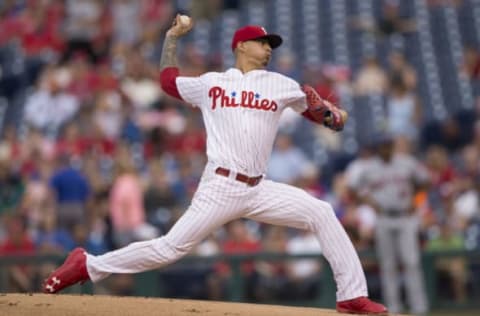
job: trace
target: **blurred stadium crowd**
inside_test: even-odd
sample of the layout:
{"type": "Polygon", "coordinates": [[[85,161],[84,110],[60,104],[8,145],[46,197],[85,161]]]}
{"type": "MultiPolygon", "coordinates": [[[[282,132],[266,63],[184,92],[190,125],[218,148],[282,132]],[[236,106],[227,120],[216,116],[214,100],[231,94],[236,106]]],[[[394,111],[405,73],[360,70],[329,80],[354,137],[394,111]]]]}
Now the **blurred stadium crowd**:
{"type": "MultiPolygon", "coordinates": [[[[359,251],[373,249],[376,211],[351,199],[345,172],[351,162],[363,158],[363,153],[372,149],[370,141],[387,127],[394,138],[396,151],[415,156],[429,169],[432,181],[430,188],[416,193],[413,204],[421,220],[422,248],[432,250],[480,249],[480,92],[477,88],[480,80],[480,16],[473,16],[480,8],[477,1],[336,1],[286,1],[48,0],[2,0],[0,9],[0,255],[65,253],[79,245],[96,254],[166,233],[186,208],[194,192],[205,162],[205,136],[200,113],[164,94],[158,84],[158,66],[163,36],[177,11],[192,15],[197,25],[191,35],[181,42],[179,53],[182,75],[195,75],[232,66],[228,43],[237,24],[259,23],[284,36],[287,45],[277,52],[270,68],[314,86],[323,97],[342,105],[350,112],[351,120],[343,133],[336,134],[306,121],[294,113],[285,112],[267,175],[272,179],[296,185],[331,203],[359,251]],[[458,19],[455,31],[443,32],[453,15],[472,14],[472,18],[458,19]],[[322,22],[334,28],[340,19],[345,27],[329,31],[322,22]],[[421,19],[423,13],[430,22],[426,29],[421,19]],[[319,33],[311,37],[311,22],[319,33]],[[443,36],[440,46],[436,36],[443,36]]],[[[196,255],[247,252],[322,253],[314,237],[308,233],[239,220],[214,233],[195,250],[196,255]]],[[[264,262],[244,266],[244,272],[255,276],[257,286],[251,293],[257,299],[277,298],[293,292],[287,285],[298,286],[298,296],[313,295],[321,267],[317,261],[302,260],[290,263],[264,262]]],[[[461,260],[442,267],[452,280],[452,294],[459,302],[466,298],[473,271],[461,260]]],[[[14,266],[10,274],[9,290],[28,291],[38,289],[38,280],[49,271],[14,266]]],[[[228,267],[220,264],[207,276],[208,297],[222,299],[222,283],[229,274],[228,267]]],[[[375,287],[375,264],[364,262],[371,286],[375,287]]]]}

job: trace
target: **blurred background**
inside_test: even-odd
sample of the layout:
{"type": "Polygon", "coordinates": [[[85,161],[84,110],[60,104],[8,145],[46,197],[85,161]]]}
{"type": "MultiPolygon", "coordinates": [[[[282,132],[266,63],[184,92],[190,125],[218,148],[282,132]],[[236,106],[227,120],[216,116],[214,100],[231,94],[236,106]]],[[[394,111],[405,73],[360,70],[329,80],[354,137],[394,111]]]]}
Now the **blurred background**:
{"type": "MultiPolygon", "coordinates": [[[[164,35],[176,12],[192,16],[196,25],[190,34],[179,42],[179,61],[182,75],[194,75],[230,68],[234,62],[229,43],[236,28],[246,24],[257,24],[283,36],[284,44],[276,50],[269,68],[315,87],[321,96],[344,107],[351,116],[343,132],[335,133],[309,122],[295,112],[284,112],[267,176],[274,180],[293,184],[332,204],[362,257],[371,296],[382,301],[378,261],[375,257],[375,232],[379,210],[355,200],[349,184],[349,167],[375,154],[371,142],[388,130],[393,139],[395,152],[414,157],[430,172],[431,185],[415,192],[412,211],[419,217],[422,263],[431,313],[478,313],[480,309],[480,0],[224,0],[0,0],[0,292],[37,292],[44,277],[77,245],[96,255],[133,242],[164,235],[189,205],[205,163],[205,135],[200,112],[165,95],[158,84],[158,67],[164,35]]],[[[333,306],[335,289],[319,246],[309,233],[240,219],[215,232],[198,246],[190,257],[170,267],[147,275],[112,277],[98,285],[75,288],[71,291],[120,295],[141,295],[323,306],[333,306]],[[311,254],[308,258],[292,260],[298,254],[311,254]],[[230,256],[247,253],[246,258],[230,256]]],[[[404,289],[401,261],[399,283],[404,289]]]]}

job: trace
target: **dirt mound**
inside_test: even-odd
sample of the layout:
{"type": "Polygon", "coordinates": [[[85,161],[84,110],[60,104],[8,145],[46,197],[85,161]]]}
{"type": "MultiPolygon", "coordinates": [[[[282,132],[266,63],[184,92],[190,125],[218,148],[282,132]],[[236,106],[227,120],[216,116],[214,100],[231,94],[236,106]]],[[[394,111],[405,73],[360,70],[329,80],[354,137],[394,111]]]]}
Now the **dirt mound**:
{"type": "Polygon", "coordinates": [[[203,315],[210,316],[292,316],[296,315],[309,316],[340,315],[333,310],[311,308],[289,307],[284,306],[204,301],[131,297],[118,297],[97,295],[93,296],[87,295],[48,295],[36,294],[0,294],[0,315],[11,316],[41,315],[56,316],[84,316],[88,315],[103,316],[148,316],[152,315],[159,316],[199,316],[203,315]]]}

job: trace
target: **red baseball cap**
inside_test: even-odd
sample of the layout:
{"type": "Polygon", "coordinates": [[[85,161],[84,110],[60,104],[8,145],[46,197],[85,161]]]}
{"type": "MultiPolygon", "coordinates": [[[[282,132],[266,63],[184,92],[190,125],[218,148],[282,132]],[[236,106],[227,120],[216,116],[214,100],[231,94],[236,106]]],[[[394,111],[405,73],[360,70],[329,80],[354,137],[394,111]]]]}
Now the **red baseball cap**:
{"type": "Polygon", "coordinates": [[[279,35],[275,34],[268,34],[264,27],[253,25],[248,25],[237,29],[233,37],[231,46],[233,52],[237,46],[238,42],[242,42],[252,40],[260,39],[264,38],[267,39],[272,49],[276,48],[282,44],[283,40],[279,35]]]}

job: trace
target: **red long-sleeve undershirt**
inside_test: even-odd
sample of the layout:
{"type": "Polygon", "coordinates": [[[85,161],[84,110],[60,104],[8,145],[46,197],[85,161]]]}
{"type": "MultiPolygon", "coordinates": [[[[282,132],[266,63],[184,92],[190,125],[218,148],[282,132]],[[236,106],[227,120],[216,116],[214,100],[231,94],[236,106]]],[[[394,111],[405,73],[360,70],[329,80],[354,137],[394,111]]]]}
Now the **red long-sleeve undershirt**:
{"type": "Polygon", "coordinates": [[[178,90],[176,83],[176,79],[179,75],[179,69],[176,67],[166,67],[161,71],[160,76],[160,84],[164,92],[165,92],[169,95],[178,99],[183,100],[178,90]]]}

